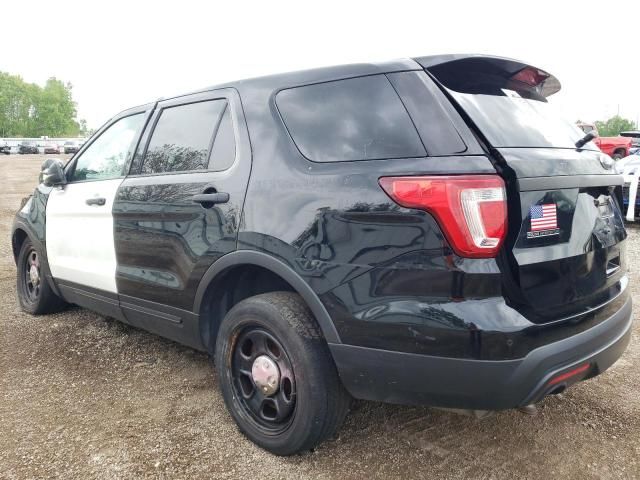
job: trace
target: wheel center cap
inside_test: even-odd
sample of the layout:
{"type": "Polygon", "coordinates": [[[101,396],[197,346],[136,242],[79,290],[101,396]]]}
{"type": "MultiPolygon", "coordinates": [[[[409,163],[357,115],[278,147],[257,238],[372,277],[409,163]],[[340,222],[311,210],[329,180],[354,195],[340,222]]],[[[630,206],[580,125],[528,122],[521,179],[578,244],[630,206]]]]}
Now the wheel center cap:
{"type": "Polygon", "coordinates": [[[269,396],[274,394],[278,389],[280,381],[280,373],[277,365],[268,355],[259,355],[254,361],[252,367],[252,379],[259,390],[265,395],[269,396]]]}
{"type": "Polygon", "coordinates": [[[39,281],[39,273],[37,268],[35,265],[31,265],[29,270],[29,274],[30,278],[32,284],[36,285],[39,281]]]}

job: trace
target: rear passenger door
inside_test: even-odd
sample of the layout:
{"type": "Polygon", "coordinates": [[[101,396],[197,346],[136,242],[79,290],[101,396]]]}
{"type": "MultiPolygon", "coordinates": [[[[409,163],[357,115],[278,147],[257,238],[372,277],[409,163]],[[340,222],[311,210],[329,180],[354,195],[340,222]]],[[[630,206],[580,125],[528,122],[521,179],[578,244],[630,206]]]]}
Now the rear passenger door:
{"type": "Polygon", "coordinates": [[[197,337],[195,319],[190,315],[198,283],[209,266],[219,257],[234,250],[251,164],[249,142],[238,94],[234,89],[222,89],[159,102],[155,112],[141,140],[129,174],[119,188],[114,202],[115,246],[117,261],[116,281],[122,308],[128,320],[145,328],[189,344],[197,337]]]}

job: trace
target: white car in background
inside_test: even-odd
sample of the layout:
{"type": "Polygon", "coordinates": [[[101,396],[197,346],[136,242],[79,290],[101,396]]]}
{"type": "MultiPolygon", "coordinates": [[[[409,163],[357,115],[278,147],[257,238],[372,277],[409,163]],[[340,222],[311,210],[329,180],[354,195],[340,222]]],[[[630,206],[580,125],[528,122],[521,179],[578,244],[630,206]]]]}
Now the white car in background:
{"type": "Polygon", "coordinates": [[[640,155],[630,155],[617,161],[614,166],[616,173],[623,175],[624,179],[623,194],[623,211],[626,206],[626,221],[635,221],[636,210],[640,205],[640,198],[638,198],[638,185],[640,177],[640,155]]]}

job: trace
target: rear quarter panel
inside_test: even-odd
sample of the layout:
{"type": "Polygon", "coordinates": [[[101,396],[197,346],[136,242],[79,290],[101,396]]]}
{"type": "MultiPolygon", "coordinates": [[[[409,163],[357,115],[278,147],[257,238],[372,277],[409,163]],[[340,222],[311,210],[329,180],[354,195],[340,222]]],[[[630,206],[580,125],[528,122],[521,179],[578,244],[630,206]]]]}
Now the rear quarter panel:
{"type": "Polygon", "coordinates": [[[480,345],[470,341],[474,329],[494,329],[500,325],[513,325],[512,314],[501,296],[500,272],[494,259],[463,259],[453,254],[435,220],[428,213],[399,207],[379,187],[378,180],[381,176],[456,173],[496,173],[492,163],[483,155],[435,157],[326,163],[315,163],[302,156],[291,140],[280,118],[269,89],[241,91],[254,154],[254,160],[238,240],[238,248],[264,252],[287,264],[311,286],[329,312],[344,343],[445,355],[479,356],[480,345]],[[451,342],[457,336],[461,341],[451,342]]]}

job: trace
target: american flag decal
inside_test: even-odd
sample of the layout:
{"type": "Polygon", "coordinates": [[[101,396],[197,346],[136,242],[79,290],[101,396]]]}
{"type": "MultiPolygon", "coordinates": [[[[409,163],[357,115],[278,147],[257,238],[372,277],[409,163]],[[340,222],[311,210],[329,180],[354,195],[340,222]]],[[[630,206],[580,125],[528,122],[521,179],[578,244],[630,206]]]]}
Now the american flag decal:
{"type": "Polygon", "coordinates": [[[550,204],[535,205],[530,207],[531,228],[531,232],[550,230],[554,230],[558,229],[557,222],[556,206],[555,202],[550,204]]]}

